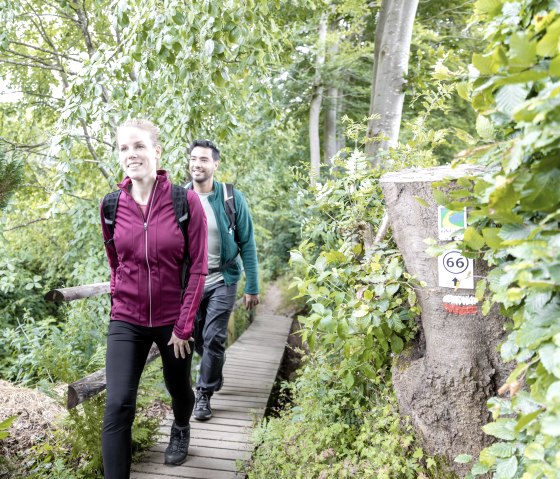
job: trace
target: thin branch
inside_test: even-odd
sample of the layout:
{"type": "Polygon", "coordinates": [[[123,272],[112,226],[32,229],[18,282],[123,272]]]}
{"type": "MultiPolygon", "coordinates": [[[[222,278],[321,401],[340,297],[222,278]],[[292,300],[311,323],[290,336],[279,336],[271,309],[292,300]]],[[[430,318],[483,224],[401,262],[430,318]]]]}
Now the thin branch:
{"type": "Polygon", "coordinates": [[[90,153],[93,158],[98,164],[98,166],[101,172],[106,179],[109,180],[111,179],[111,175],[100,162],[96,152],[90,140],[91,136],[89,134],[86,123],[84,119],[80,119],[84,133],[88,149],[90,153]]]}
{"type": "Polygon", "coordinates": [[[12,231],[18,229],[27,227],[35,223],[43,221],[46,221],[53,218],[40,218],[31,221],[27,223],[18,225],[11,228],[5,229],[4,228],[3,232],[7,232],[12,231]]]}
{"type": "Polygon", "coordinates": [[[28,59],[34,62],[36,62],[42,64],[46,66],[49,66],[49,64],[46,60],[39,57],[34,56],[11,50],[5,48],[4,52],[20,57],[28,59]]]}
{"type": "Polygon", "coordinates": [[[47,145],[47,142],[43,142],[35,144],[22,145],[11,141],[3,137],[0,137],[0,141],[1,141],[17,149],[29,149],[27,150],[35,149],[43,147],[47,145]]]}
{"type": "Polygon", "coordinates": [[[0,59],[0,63],[11,64],[19,66],[22,66],[30,68],[37,68],[49,70],[53,70],[58,71],[62,73],[65,73],[63,69],[60,68],[55,65],[36,65],[20,62],[9,60],[0,59]]]}
{"type": "Polygon", "coordinates": [[[25,95],[38,97],[52,100],[60,102],[64,102],[64,99],[50,95],[48,95],[37,93],[32,91],[24,90],[12,90],[14,91],[4,92],[0,92],[0,95],[5,95],[10,94],[21,93],[25,95]]]}
{"type": "Polygon", "coordinates": [[[41,48],[37,46],[17,41],[11,41],[10,43],[43,52],[48,54],[60,56],[72,61],[79,61],[81,60],[77,57],[72,56],[54,51],[49,50],[41,48]]]}

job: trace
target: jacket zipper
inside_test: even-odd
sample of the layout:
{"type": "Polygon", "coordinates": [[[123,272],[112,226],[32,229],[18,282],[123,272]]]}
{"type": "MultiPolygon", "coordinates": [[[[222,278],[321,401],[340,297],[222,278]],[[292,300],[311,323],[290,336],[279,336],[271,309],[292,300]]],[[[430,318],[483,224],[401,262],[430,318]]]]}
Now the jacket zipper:
{"type": "Polygon", "coordinates": [[[148,290],[149,312],[149,327],[152,327],[152,300],[151,277],[151,269],[149,261],[148,252],[148,224],[155,195],[158,182],[157,179],[154,185],[150,202],[147,213],[145,218],[139,206],[138,208],[140,213],[142,214],[144,230],[145,240],[145,256],[148,272],[148,290]]]}

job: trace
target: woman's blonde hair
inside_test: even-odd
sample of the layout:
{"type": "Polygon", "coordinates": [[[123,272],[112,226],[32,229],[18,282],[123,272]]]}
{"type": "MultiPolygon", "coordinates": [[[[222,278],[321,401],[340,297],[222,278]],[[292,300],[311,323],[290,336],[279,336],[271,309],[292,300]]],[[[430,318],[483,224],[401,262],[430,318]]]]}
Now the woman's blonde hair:
{"type": "Polygon", "coordinates": [[[135,127],[143,130],[148,132],[154,146],[162,146],[159,138],[160,134],[159,129],[155,124],[148,120],[140,119],[128,119],[120,125],[117,129],[117,136],[120,129],[126,127],[135,127]]]}

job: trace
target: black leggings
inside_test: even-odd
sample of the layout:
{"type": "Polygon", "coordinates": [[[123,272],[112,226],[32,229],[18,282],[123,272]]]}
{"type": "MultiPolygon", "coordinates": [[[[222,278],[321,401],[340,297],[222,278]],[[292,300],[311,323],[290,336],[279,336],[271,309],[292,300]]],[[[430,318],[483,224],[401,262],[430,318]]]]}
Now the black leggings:
{"type": "Polygon", "coordinates": [[[102,447],[105,479],[129,479],[131,463],[131,430],[135,414],[138,385],[152,342],[156,343],[161,354],[165,383],[172,399],[172,406],[176,422],[180,427],[188,424],[194,405],[194,398],[190,378],[192,353],[185,358],[175,358],[173,346],[167,346],[173,330],[173,325],[152,328],[139,326],[120,321],[110,320],[107,342],[106,365],[107,394],[102,434],[102,447]]]}

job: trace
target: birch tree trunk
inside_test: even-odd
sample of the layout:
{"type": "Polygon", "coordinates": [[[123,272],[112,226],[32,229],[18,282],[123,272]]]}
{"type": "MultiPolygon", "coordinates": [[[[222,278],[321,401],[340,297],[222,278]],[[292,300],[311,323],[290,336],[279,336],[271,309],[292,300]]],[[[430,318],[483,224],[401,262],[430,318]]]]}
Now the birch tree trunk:
{"type": "Polygon", "coordinates": [[[328,15],[324,12],[320,20],[319,26],[317,48],[316,69],[311,100],[309,116],[310,161],[310,182],[311,186],[315,185],[320,173],[321,156],[320,151],[320,114],[323,97],[323,89],[321,72],[325,62],[325,55],[328,15]]]}
{"type": "Polygon", "coordinates": [[[504,320],[494,307],[487,316],[483,316],[474,296],[475,279],[487,276],[489,266],[482,260],[474,260],[472,285],[458,283],[451,278],[446,286],[443,262],[427,254],[424,239],[438,237],[438,207],[433,196],[432,182],[447,178],[457,178],[466,174],[478,174],[476,167],[468,166],[454,169],[447,167],[407,170],[384,175],[380,180],[395,241],[402,254],[408,272],[427,285],[417,289],[421,311],[419,334],[411,346],[396,359],[393,369],[393,383],[401,413],[410,417],[415,430],[420,433],[425,448],[430,454],[446,457],[454,471],[463,477],[469,467],[454,462],[455,456],[465,453],[475,456],[492,441],[481,429],[490,419],[486,404],[489,398],[496,395],[498,389],[505,381],[512,368],[502,362],[497,347],[505,339],[504,320]]]}
{"type": "Polygon", "coordinates": [[[366,145],[366,154],[371,157],[374,165],[379,163],[379,152],[395,146],[398,141],[404,98],[405,77],[408,71],[408,62],[414,21],[419,0],[383,0],[376,29],[374,51],[374,65],[370,105],[370,115],[377,115],[368,124],[368,138],[385,137],[380,141],[372,141],[366,145]]]}
{"type": "Polygon", "coordinates": [[[332,165],[331,159],[337,154],[337,109],[338,91],[336,87],[331,87],[327,89],[326,96],[326,108],[324,128],[324,161],[325,165],[330,166],[332,165]]]}
{"type": "MultiPolygon", "coordinates": [[[[331,84],[326,91],[326,110],[324,124],[324,163],[328,166],[332,166],[332,159],[336,154],[338,150],[338,134],[337,130],[338,116],[338,97],[339,95],[337,86],[331,84]]],[[[338,34],[337,30],[338,26],[336,21],[332,21],[329,28],[330,33],[329,38],[329,43],[327,51],[328,55],[327,61],[333,63],[335,62],[339,49],[338,34]]],[[[334,75],[331,75],[331,83],[335,82],[334,75]]]]}

